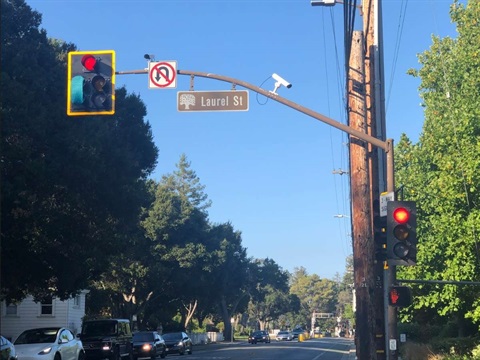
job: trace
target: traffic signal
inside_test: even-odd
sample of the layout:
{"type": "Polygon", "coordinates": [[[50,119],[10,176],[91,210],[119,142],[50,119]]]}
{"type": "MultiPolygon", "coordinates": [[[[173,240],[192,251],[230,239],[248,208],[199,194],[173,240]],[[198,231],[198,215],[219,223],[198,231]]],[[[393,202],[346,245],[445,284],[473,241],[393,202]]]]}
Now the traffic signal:
{"type": "Polygon", "coordinates": [[[417,243],[416,224],[416,203],[412,201],[389,201],[387,204],[387,257],[389,265],[402,265],[411,266],[416,264],[416,247],[417,243]]]}
{"type": "Polygon", "coordinates": [[[406,307],[410,305],[411,305],[412,301],[411,291],[409,287],[403,286],[392,286],[394,287],[390,287],[388,297],[390,306],[399,307],[406,307]]]}
{"type": "Polygon", "coordinates": [[[101,51],[77,51],[68,53],[67,98],[67,114],[70,116],[83,115],[110,115],[114,114],[115,108],[115,52],[111,50],[105,50],[101,51]]]}

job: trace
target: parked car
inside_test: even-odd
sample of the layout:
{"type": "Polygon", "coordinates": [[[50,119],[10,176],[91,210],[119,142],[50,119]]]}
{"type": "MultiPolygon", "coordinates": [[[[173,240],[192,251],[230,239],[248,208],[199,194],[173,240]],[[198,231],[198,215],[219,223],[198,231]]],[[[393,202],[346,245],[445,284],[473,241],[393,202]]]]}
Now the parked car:
{"type": "Polygon", "coordinates": [[[192,354],[193,346],[193,342],[185,332],[175,332],[173,333],[166,333],[162,335],[166,345],[167,350],[167,354],[177,353],[183,356],[185,353],[192,354]]]}
{"type": "Polygon", "coordinates": [[[19,360],[82,360],[86,357],[81,341],[75,337],[71,331],[62,327],[50,327],[48,328],[40,328],[27,330],[21,333],[15,341],[14,344],[18,359],[19,360]]]}
{"type": "Polygon", "coordinates": [[[296,328],[292,330],[292,333],[293,339],[298,338],[298,337],[300,334],[304,334],[305,332],[305,330],[301,328],[296,328]]]}
{"type": "Polygon", "coordinates": [[[276,336],[276,340],[279,341],[289,341],[293,340],[293,336],[291,332],[289,331],[279,331],[276,336]]]}
{"type": "Polygon", "coordinates": [[[0,360],[15,360],[18,358],[17,357],[14,345],[7,339],[4,337],[0,335],[0,360]]]}
{"type": "Polygon", "coordinates": [[[255,344],[259,342],[270,343],[270,337],[268,332],[264,330],[257,330],[259,331],[254,331],[248,338],[248,342],[252,344],[255,344]]]}
{"type": "Polygon", "coordinates": [[[129,358],[133,355],[132,346],[132,334],[129,319],[103,319],[101,320],[92,320],[84,321],[82,325],[82,330],[79,336],[83,343],[87,360],[108,358],[110,360],[119,360],[123,357],[129,358]]]}
{"type": "Polygon", "coordinates": [[[166,345],[164,340],[158,332],[154,331],[141,331],[133,334],[133,359],[136,360],[140,358],[149,358],[155,360],[159,356],[164,359],[166,355],[166,345]]]}

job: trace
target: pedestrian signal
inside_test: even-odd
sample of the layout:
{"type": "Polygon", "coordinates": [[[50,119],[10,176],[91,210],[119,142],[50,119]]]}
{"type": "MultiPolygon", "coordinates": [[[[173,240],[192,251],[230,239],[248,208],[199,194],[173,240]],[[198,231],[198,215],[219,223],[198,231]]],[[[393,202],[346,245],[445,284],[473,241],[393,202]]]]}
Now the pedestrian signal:
{"type": "Polygon", "coordinates": [[[411,291],[409,287],[403,286],[394,286],[390,288],[389,293],[389,305],[395,307],[406,307],[410,305],[411,305],[412,301],[411,291]]]}

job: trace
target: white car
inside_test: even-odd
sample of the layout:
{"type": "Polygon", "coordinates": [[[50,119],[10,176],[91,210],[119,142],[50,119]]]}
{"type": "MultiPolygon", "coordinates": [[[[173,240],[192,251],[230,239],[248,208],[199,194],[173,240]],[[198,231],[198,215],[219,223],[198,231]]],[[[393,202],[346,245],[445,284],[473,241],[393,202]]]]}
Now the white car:
{"type": "Polygon", "coordinates": [[[293,338],[293,336],[291,332],[287,331],[279,331],[276,336],[276,340],[279,341],[291,341],[293,338]]]}
{"type": "Polygon", "coordinates": [[[48,328],[40,328],[27,330],[20,334],[14,343],[17,354],[18,360],[84,360],[85,354],[81,340],[77,339],[70,330],[60,327],[50,327],[48,328]]]}

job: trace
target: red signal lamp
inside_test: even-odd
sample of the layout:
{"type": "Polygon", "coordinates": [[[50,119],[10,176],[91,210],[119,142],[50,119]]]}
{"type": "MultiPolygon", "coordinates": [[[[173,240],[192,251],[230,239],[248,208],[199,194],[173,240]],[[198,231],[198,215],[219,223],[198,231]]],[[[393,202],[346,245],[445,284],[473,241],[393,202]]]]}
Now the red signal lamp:
{"type": "Polygon", "coordinates": [[[410,212],[406,209],[402,207],[398,207],[400,208],[396,208],[393,213],[393,217],[396,222],[400,224],[404,224],[404,223],[408,222],[408,221],[410,217],[410,212]]]}
{"type": "Polygon", "coordinates": [[[405,286],[394,286],[389,289],[389,305],[395,307],[406,307],[412,304],[412,297],[410,288],[405,286]]]}
{"type": "Polygon", "coordinates": [[[84,66],[87,71],[94,71],[97,61],[95,57],[93,55],[89,54],[85,55],[84,55],[81,60],[82,65],[84,66]]]}
{"type": "Polygon", "coordinates": [[[68,53],[67,74],[67,114],[70,116],[109,115],[113,115],[115,111],[115,52],[112,50],[102,50],[94,51],[72,51],[68,53]]]}

